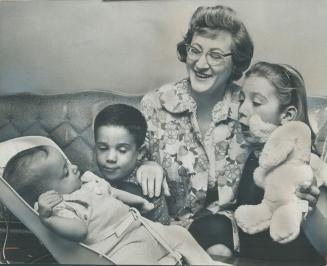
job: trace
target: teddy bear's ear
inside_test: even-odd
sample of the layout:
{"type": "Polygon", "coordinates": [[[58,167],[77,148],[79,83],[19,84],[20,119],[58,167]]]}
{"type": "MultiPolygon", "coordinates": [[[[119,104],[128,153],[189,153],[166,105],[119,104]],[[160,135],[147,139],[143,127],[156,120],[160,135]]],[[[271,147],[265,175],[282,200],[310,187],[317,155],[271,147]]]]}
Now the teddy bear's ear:
{"type": "Polygon", "coordinates": [[[280,118],[282,126],[283,125],[287,122],[295,120],[295,119],[297,115],[298,110],[297,109],[295,106],[289,106],[281,113],[280,118]]]}

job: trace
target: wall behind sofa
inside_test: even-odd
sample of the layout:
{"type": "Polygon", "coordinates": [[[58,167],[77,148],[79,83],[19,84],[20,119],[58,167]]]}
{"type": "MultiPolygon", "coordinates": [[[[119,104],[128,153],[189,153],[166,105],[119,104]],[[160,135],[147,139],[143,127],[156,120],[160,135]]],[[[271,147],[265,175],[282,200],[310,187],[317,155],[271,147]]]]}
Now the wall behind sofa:
{"type": "Polygon", "coordinates": [[[197,6],[202,5],[226,4],[234,8],[244,20],[253,38],[255,45],[254,61],[263,60],[278,62],[286,62],[298,68],[304,75],[307,85],[309,95],[327,95],[327,32],[326,28],[327,8],[327,0],[308,1],[304,0],[276,0],[192,1],[188,0],[174,1],[122,1],[104,2],[92,0],[77,1],[10,1],[0,2],[0,95],[22,92],[42,93],[47,94],[95,89],[120,91],[123,93],[142,94],[165,83],[180,79],[186,75],[184,67],[176,58],[175,46],[185,32],[189,18],[197,6]]]}

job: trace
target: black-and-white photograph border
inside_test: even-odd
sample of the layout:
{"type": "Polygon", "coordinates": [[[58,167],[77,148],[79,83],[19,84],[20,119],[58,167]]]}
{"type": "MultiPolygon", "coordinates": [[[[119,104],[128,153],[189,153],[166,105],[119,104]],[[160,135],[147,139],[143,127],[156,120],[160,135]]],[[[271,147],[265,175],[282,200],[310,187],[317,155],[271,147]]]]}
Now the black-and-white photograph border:
{"type": "Polygon", "coordinates": [[[32,264],[237,265],[243,266],[270,265],[325,265],[327,261],[327,83],[327,0],[283,0],[120,0],[0,0],[0,264],[32,264]]]}

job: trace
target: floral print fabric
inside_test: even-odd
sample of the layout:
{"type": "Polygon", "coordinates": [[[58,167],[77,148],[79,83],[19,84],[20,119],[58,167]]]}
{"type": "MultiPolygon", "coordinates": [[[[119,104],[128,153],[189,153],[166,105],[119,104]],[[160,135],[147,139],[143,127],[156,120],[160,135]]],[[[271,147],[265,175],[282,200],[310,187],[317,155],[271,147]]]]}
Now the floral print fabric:
{"type": "Polygon", "coordinates": [[[243,139],[238,120],[239,94],[239,87],[233,84],[230,85],[229,90],[225,92],[224,99],[216,104],[212,110],[210,125],[205,135],[201,134],[197,120],[197,105],[190,93],[190,83],[188,78],[174,84],[169,84],[162,87],[145,95],[141,102],[141,110],[145,116],[148,124],[147,140],[149,159],[153,160],[162,165],[167,175],[167,179],[172,197],[167,198],[170,215],[175,218],[182,217],[190,217],[198,211],[205,207],[206,194],[208,189],[216,188],[219,200],[207,207],[213,212],[222,210],[234,201],[242,170],[249,151],[248,147],[243,139]]]}

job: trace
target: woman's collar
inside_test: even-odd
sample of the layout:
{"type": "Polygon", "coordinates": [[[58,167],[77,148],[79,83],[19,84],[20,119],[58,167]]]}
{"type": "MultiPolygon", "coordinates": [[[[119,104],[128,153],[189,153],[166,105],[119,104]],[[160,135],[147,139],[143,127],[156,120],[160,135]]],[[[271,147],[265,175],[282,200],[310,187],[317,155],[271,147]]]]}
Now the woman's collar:
{"type": "MultiPolygon", "coordinates": [[[[191,87],[189,79],[184,79],[176,83],[164,86],[159,89],[159,95],[160,102],[164,109],[171,113],[177,114],[185,112],[196,112],[197,106],[196,102],[191,95],[191,87]]],[[[239,93],[240,88],[235,84],[230,84],[224,95],[223,100],[216,103],[213,108],[212,113],[212,121],[215,123],[230,118],[236,120],[238,119],[239,93]]]]}
{"type": "MultiPolygon", "coordinates": [[[[237,84],[233,83],[232,83],[228,85],[228,89],[226,90],[224,98],[222,102],[218,102],[217,104],[222,104],[223,106],[223,111],[221,112],[221,116],[216,117],[213,119],[216,123],[220,121],[224,120],[228,118],[234,120],[238,120],[239,118],[239,103],[240,105],[239,98],[240,88],[237,84]]],[[[214,109],[212,110],[215,110],[215,106],[214,109]]]]}
{"type": "Polygon", "coordinates": [[[177,114],[182,113],[187,111],[190,112],[196,112],[196,103],[190,93],[191,88],[190,87],[190,83],[189,79],[184,79],[174,84],[169,84],[164,86],[159,89],[159,99],[161,104],[164,109],[171,113],[177,114]]]}

